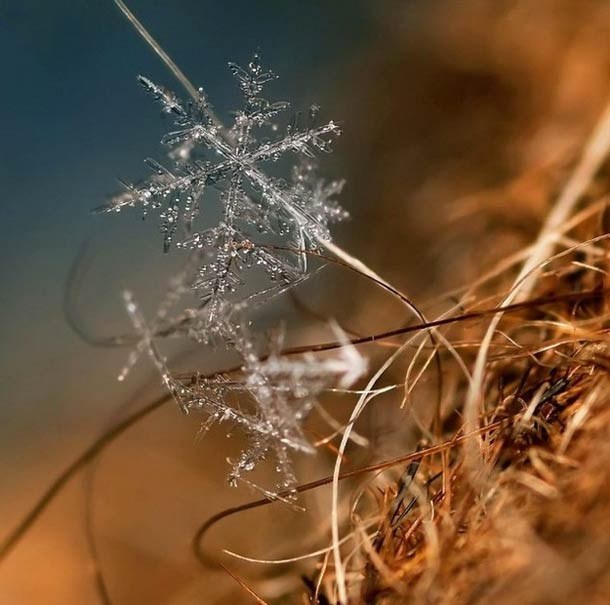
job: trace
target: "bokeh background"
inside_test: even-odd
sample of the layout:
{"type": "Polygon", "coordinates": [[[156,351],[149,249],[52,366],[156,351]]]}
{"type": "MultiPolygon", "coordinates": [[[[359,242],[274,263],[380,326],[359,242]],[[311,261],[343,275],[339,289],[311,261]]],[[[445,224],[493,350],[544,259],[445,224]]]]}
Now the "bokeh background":
{"type": "MultiPolygon", "coordinates": [[[[158,139],[170,125],[136,83],[136,75],[143,74],[180,92],[177,83],[109,0],[60,2],[3,0],[0,4],[0,50],[2,80],[0,166],[3,223],[0,301],[0,533],[7,533],[58,471],[123,412],[160,393],[159,381],[147,363],[142,363],[124,385],[115,380],[128,351],[88,345],[67,325],[66,306],[89,337],[103,339],[127,328],[119,292],[129,286],[150,309],[172,273],[172,260],[162,256],[155,218],[143,224],[135,212],[118,217],[90,213],[118,188],[117,177],[136,179],[145,174],[142,158],[162,155],[158,139]],[[70,282],[70,271],[79,258],[79,278],[70,282]]],[[[84,510],[89,500],[94,504],[93,517],[113,603],[211,603],[217,594],[237,603],[243,592],[225,575],[198,569],[191,560],[187,542],[197,523],[226,504],[241,501],[252,494],[226,488],[223,439],[195,442],[197,423],[168,408],[121,439],[98,464],[93,475],[74,480],[0,568],[0,602],[13,605],[97,603],[85,539],[84,510]]],[[[227,61],[245,62],[256,49],[281,78],[272,92],[304,109],[314,100],[324,105],[324,116],[345,120],[347,112],[336,102],[334,90],[349,79],[355,55],[377,35],[375,9],[358,0],[329,2],[177,0],[173,2],[135,0],[128,4],[197,86],[203,86],[223,117],[239,100],[238,91],[226,67],[227,61]]]]}
{"type": "MultiPolygon", "coordinates": [[[[531,241],[538,225],[565,179],[610,92],[610,8],[604,0],[400,0],[266,1],[134,0],[128,4],[195,84],[204,86],[223,118],[238,99],[225,62],[246,60],[256,48],[281,79],[271,87],[275,97],[293,101],[296,110],[320,102],[323,116],[342,121],[345,132],[323,169],[348,179],[343,201],[353,220],[337,229],[338,241],[419,301],[478,276],[500,258],[531,241]]],[[[88,344],[68,325],[64,312],[90,340],[102,340],[129,328],[118,294],[129,287],[150,311],[176,265],[162,253],[155,219],[143,223],[136,212],[102,217],[90,214],[114,190],[117,177],[136,179],[145,173],[142,158],[161,155],[158,139],[168,125],[134,80],[138,73],[177,89],[175,82],[109,0],[62,2],[1,0],[0,5],[0,52],[3,80],[0,108],[2,209],[0,323],[0,530],[7,533],[58,471],[121,414],[159,395],[158,377],[142,361],[125,384],[115,381],[128,351],[88,344]]],[[[232,448],[219,432],[196,442],[197,421],[167,406],[117,440],[90,471],[71,483],[0,568],[0,604],[97,603],[85,528],[87,509],[113,603],[235,603],[251,601],[229,576],[196,566],[188,542],[201,520],[252,495],[225,487],[223,459],[232,448]]],[[[221,526],[210,536],[209,549],[228,547],[253,556],[274,557],[296,554],[324,545],[325,527],[310,520],[327,512],[328,494],[322,490],[308,499],[309,517],[278,506],[221,526]]],[[[362,282],[333,272],[308,297],[323,314],[335,314],[358,333],[393,328],[405,318],[362,282]]],[[[299,574],[278,575],[278,569],[232,562],[232,568],[272,600],[299,588],[299,574]]],[[[387,437],[396,432],[395,401],[382,401],[369,421],[376,457],[404,452],[408,442],[387,437]]],[[[304,479],[319,477],[331,455],[302,470],[304,479]]],[[[315,339],[320,334],[301,328],[296,339],[315,339]]],[[[223,359],[208,358],[209,367],[222,367],[223,359]]]]}

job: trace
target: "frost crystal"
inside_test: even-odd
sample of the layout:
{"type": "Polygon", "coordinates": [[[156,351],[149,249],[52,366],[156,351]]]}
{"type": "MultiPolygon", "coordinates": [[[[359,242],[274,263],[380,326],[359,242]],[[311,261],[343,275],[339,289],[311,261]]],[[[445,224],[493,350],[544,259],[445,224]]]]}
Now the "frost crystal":
{"type": "Polygon", "coordinates": [[[305,125],[296,117],[283,131],[273,120],[290,106],[286,102],[271,102],[262,96],[264,86],[276,76],[262,67],[256,54],[245,68],[232,63],[228,66],[237,80],[244,101],[242,110],[235,112],[233,124],[228,130],[218,124],[201,88],[196,99],[184,104],[175,94],[141,76],[138,83],[161,105],[163,113],[172,117],[177,128],[163,137],[161,142],[168,147],[169,167],[149,158],[145,161],[153,174],[141,184],[123,183],[125,191],[111,199],[102,211],[119,211],[126,207],[141,206],[145,215],[150,209],[158,211],[166,253],[174,245],[190,252],[186,270],[178,277],[154,319],[147,325],[130,295],[125,296],[126,307],[141,341],[130,357],[127,370],[144,350],[151,356],[165,384],[184,411],[197,410],[207,415],[204,430],[217,422],[228,422],[248,435],[250,445],[233,464],[229,482],[235,483],[271,453],[275,458],[281,478],[277,488],[286,489],[295,482],[289,451],[312,452],[301,426],[320,392],[332,385],[349,386],[363,371],[363,361],[353,347],[347,347],[335,358],[319,360],[310,355],[297,360],[284,358],[276,353],[264,359],[258,353],[245,314],[251,308],[301,282],[309,273],[306,255],[330,239],[329,225],[348,216],[335,199],[342,189],[343,181],[325,182],[317,177],[314,159],[317,153],[330,151],[330,140],[341,132],[333,121],[316,126],[317,107],[312,107],[305,125]],[[201,342],[231,346],[244,360],[240,379],[224,376],[183,381],[172,375],[154,340],[171,336],[185,336],[201,342]],[[212,191],[217,192],[223,214],[215,225],[201,224],[203,201],[213,201],[212,191]],[[168,311],[188,291],[196,293],[199,303],[172,317],[168,311]],[[245,277],[246,270],[259,268],[271,283],[253,292],[245,277]],[[289,180],[268,173],[273,163],[285,169],[288,161],[289,180]]]}
{"type": "Polygon", "coordinates": [[[338,182],[325,187],[305,173],[313,171],[311,162],[305,170],[294,169],[295,182],[290,183],[266,173],[262,165],[278,161],[289,153],[297,159],[297,167],[304,159],[313,159],[317,151],[330,152],[330,139],[341,132],[333,121],[315,127],[316,107],[310,111],[308,123],[303,129],[295,118],[275,141],[264,135],[280,130],[271,120],[290,106],[285,102],[271,102],[260,96],[264,85],[276,77],[272,72],[263,70],[256,55],[245,69],[233,63],[228,65],[237,79],[244,99],[244,108],[236,112],[233,125],[228,131],[218,126],[211,117],[207,100],[201,89],[197,100],[184,104],[172,93],[141,76],[138,82],[161,104],[163,112],[172,116],[178,129],[164,136],[161,142],[171,148],[170,156],[175,162],[170,170],[151,158],[145,161],[153,173],[148,180],[138,185],[123,182],[126,191],[114,197],[104,209],[117,211],[127,206],[141,205],[144,211],[159,209],[165,250],[169,249],[179,229],[185,235],[179,245],[185,247],[203,247],[214,250],[213,259],[204,267],[198,287],[209,293],[232,291],[238,282],[239,264],[255,262],[267,270],[272,278],[289,280],[306,266],[302,254],[295,266],[275,255],[264,254],[259,247],[251,245],[252,225],[260,232],[282,236],[284,243],[302,251],[316,247],[319,241],[329,239],[328,222],[344,218],[345,214],[331,199],[341,189],[338,182]],[[193,232],[193,222],[199,213],[205,192],[211,187],[220,188],[223,211],[222,220],[215,227],[193,232]]]}
{"type": "MultiPolygon", "coordinates": [[[[309,353],[289,359],[280,355],[281,341],[276,342],[273,352],[263,359],[257,353],[247,329],[232,322],[234,346],[242,354],[244,362],[239,380],[227,375],[216,375],[211,378],[195,375],[185,381],[173,376],[154,343],[152,334],[130,293],[126,292],[124,296],[127,310],[140,337],[140,349],[146,349],[160,373],[164,383],[182,409],[187,412],[194,410],[202,412],[206,417],[202,425],[202,432],[206,432],[216,423],[224,422],[240,428],[248,438],[249,445],[232,464],[228,483],[235,485],[261,461],[273,454],[280,477],[275,491],[264,491],[271,498],[278,492],[292,488],[296,481],[289,452],[314,453],[314,449],[304,434],[302,424],[315,404],[318,396],[326,389],[335,386],[346,389],[362,376],[366,369],[366,362],[354,346],[349,344],[343,332],[336,327],[335,332],[344,345],[335,356],[319,359],[309,353]],[[250,397],[252,412],[231,404],[232,396],[250,397]]],[[[137,350],[128,360],[128,368],[134,363],[137,350]]]]}

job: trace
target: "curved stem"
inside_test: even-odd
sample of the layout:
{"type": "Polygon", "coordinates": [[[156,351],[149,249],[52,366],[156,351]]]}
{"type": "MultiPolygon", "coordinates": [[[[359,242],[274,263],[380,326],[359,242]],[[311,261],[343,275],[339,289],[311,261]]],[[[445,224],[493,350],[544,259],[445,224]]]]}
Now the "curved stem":
{"type": "MultiPolygon", "coordinates": [[[[232,507],[219,512],[208,518],[198,529],[192,540],[193,552],[200,563],[206,566],[217,565],[217,561],[212,561],[203,551],[203,540],[208,531],[219,522],[238,513],[268,505],[289,496],[294,492],[303,493],[333,483],[333,476],[327,476],[317,480],[297,486],[294,490],[279,493],[276,500],[271,500],[267,498],[263,498],[232,507]]],[[[348,471],[342,472],[339,476],[339,480],[343,480],[368,473],[386,469],[397,465],[420,460],[426,457],[448,450],[470,438],[491,432],[508,423],[511,419],[494,422],[469,433],[454,437],[444,442],[397,457],[348,471]]]]}
{"type": "Polygon", "coordinates": [[[0,562],[4,560],[36,521],[49,504],[72,478],[84,467],[90,462],[105,448],[136,423],[163,405],[171,399],[171,395],[165,394],[154,401],[128,416],[97,439],[54,480],[23,519],[0,544],[0,562]]]}

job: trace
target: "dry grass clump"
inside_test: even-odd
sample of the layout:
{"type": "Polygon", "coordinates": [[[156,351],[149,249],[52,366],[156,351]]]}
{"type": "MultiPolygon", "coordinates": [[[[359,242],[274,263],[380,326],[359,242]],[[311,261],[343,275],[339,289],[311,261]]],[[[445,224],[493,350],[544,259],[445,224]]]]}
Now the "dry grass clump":
{"type": "MultiPolygon", "coordinates": [[[[406,411],[415,413],[421,442],[409,461],[370,480],[345,505],[354,542],[342,551],[349,603],[608,603],[610,599],[610,440],[608,316],[609,146],[608,109],[610,51],[599,41],[610,28],[610,11],[605,3],[563,1],[490,3],[473,0],[459,4],[441,1],[412,10],[404,30],[393,26],[388,37],[392,52],[372,60],[386,100],[384,119],[361,137],[392,164],[371,174],[363,170],[363,197],[381,191],[367,224],[387,226],[372,215],[391,216],[397,264],[386,268],[394,281],[416,287],[420,263],[435,275],[435,286],[470,283],[425,309],[427,320],[444,312],[458,321],[438,328],[451,346],[427,341],[392,377],[419,394],[403,401],[406,411]],[[436,403],[438,385],[430,355],[438,349],[441,363],[441,404],[436,403]],[[417,370],[425,366],[430,383],[426,392],[417,370]],[[517,307],[496,315],[487,311],[518,302],[517,307]]],[[[328,590],[319,603],[333,602],[339,593],[332,582],[322,583],[328,590]]],[[[363,253],[383,267],[380,248],[363,253]]],[[[333,577],[331,556],[325,578],[333,577]]],[[[372,86],[373,103],[380,88],[372,86]]]]}
{"type": "MultiPolygon", "coordinates": [[[[440,318],[390,333],[382,338],[394,353],[385,367],[392,369],[405,412],[403,418],[422,437],[416,449],[403,434],[403,449],[411,453],[364,469],[381,472],[341,500],[343,542],[334,544],[310,581],[314,603],[532,603],[608,602],[610,596],[610,443],[608,307],[608,199],[609,181],[605,158],[610,148],[610,114],[605,111],[559,192],[549,195],[549,210],[533,244],[504,258],[469,287],[451,294],[460,304],[448,305],[440,318]],[[430,339],[413,340],[410,355],[403,336],[416,332],[423,337],[429,330],[430,339]]],[[[369,381],[369,392],[379,384],[369,381]]]]}
{"type": "MultiPolygon", "coordinates": [[[[493,3],[471,0],[463,3],[440,1],[412,10],[405,31],[395,27],[388,33],[389,54],[370,60],[370,98],[363,108],[359,140],[369,152],[358,155],[359,145],[354,145],[354,189],[362,198],[362,213],[353,213],[374,245],[356,250],[386,277],[422,298],[422,267],[427,278],[423,291],[456,288],[422,308],[426,321],[419,321],[419,335],[407,345],[413,326],[373,340],[384,347],[370,352],[373,370],[398,353],[368,388],[395,387],[385,406],[375,401],[350,417],[374,444],[377,463],[358,469],[355,451],[339,448],[333,491],[339,505],[322,511],[321,532],[335,525],[333,544],[307,573],[305,602],[365,604],[602,603],[610,602],[610,427],[608,319],[610,214],[608,210],[610,129],[609,94],[610,53],[601,42],[610,31],[610,8],[602,3],[562,1],[493,3]],[[377,432],[376,416],[387,414],[394,432],[377,432]],[[342,480],[369,473],[356,487],[342,480]],[[387,407],[401,404],[402,412],[393,418],[387,407]],[[368,120],[371,106],[381,108],[376,120],[368,120]]],[[[376,297],[362,303],[360,322],[385,316],[376,297]]],[[[299,491],[330,483],[330,479],[301,487],[299,491]]]]}
{"type": "MultiPolygon", "coordinates": [[[[604,162],[610,143],[607,112],[601,119],[562,190],[552,199],[538,238],[529,248],[502,260],[469,290],[456,293],[461,309],[443,333],[448,345],[440,352],[442,403],[433,415],[419,424],[424,439],[397,481],[381,476],[367,486],[350,511],[357,549],[346,556],[347,586],[354,603],[531,603],[608,602],[610,596],[610,442],[608,315],[608,196],[590,193],[610,187],[604,162]]],[[[417,359],[425,351],[438,351],[439,344],[420,347],[408,367],[429,365],[417,359]]],[[[418,372],[407,372],[405,385],[409,391],[418,372]]],[[[433,408],[432,390],[426,405],[433,408]]]]}
{"type": "MultiPolygon", "coordinates": [[[[387,488],[380,499],[378,531],[366,547],[368,561],[364,570],[360,594],[362,603],[428,602],[433,603],[535,603],[606,602],[609,596],[610,518],[610,411],[608,407],[608,347],[595,341],[604,328],[602,319],[587,328],[597,335],[590,341],[581,340],[558,346],[564,335],[554,334],[544,341],[553,349],[522,361],[498,355],[487,377],[486,401],[490,402],[481,420],[482,427],[489,427],[477,440],[478,464],[474,466],[458,445],[444,455],[425,457],[414,475],[414,490],[405,489],[406,478],[396,487],[387,488]]],[[[591,309],[581,312],[572,304],[553,309],[553,315],[573,318],[562,327],[577,330],[577,324],[591,323],[591,309]]],[[[462,430],[446,431],[441,441],[450,443],[462,430]]],[[[544,322],[540,313],[534,313],[531,322],[544,322]]],[[[513,330],[519,329],[518,322],[513,322],[513,330]]]]}

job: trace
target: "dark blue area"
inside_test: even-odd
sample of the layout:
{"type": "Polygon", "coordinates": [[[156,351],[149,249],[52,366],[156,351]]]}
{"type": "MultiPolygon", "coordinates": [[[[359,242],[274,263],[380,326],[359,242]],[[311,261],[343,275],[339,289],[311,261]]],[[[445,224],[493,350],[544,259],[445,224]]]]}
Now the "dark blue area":
{"type": "MultiPolygon", "coordinates": [[[[61,306],[68,270],[83,240],[105,229],[107,246],[97,254],[121,261],[123,274],[129,274],[130,247],[149,244],[129,240],[129,220],[122,216],[96,217],[89,212],[117,189],[116,178],[136,179],[147,174],[141,160],[148,155],[160,157],[159,138],[168,124],[163,124],[157,107],[136,85],[139,72],[182,93],[178,84],[110,0],[73,0],[66,2],[4,0],[0,5],[0,52],[3,84],[0,99],[0,168],[2,227],[0,242],[1,318],[0,366],[21,367],[37,342],[51,329],[55,352],[72,337],[63,320],[61,306]]],[[[373,29],[363,0],[301,1],[276,0],[176,1],[134,0],[127,4],[197,86],[203,86],[222,117],[239,101],[235,84],[226,67],[227,60],[246,61],[254,50],[260,49],[264,60],[282,79],[273,85],[272,96],[294,100],[297,106],[332,95],[325,85],[365,41],[373,29]]],[[[112,274],[103,283],[106,298],[119,300],[112,274]]],[[[36,348],[36,354],[45,355],[45,346],[36,348]]]]}

